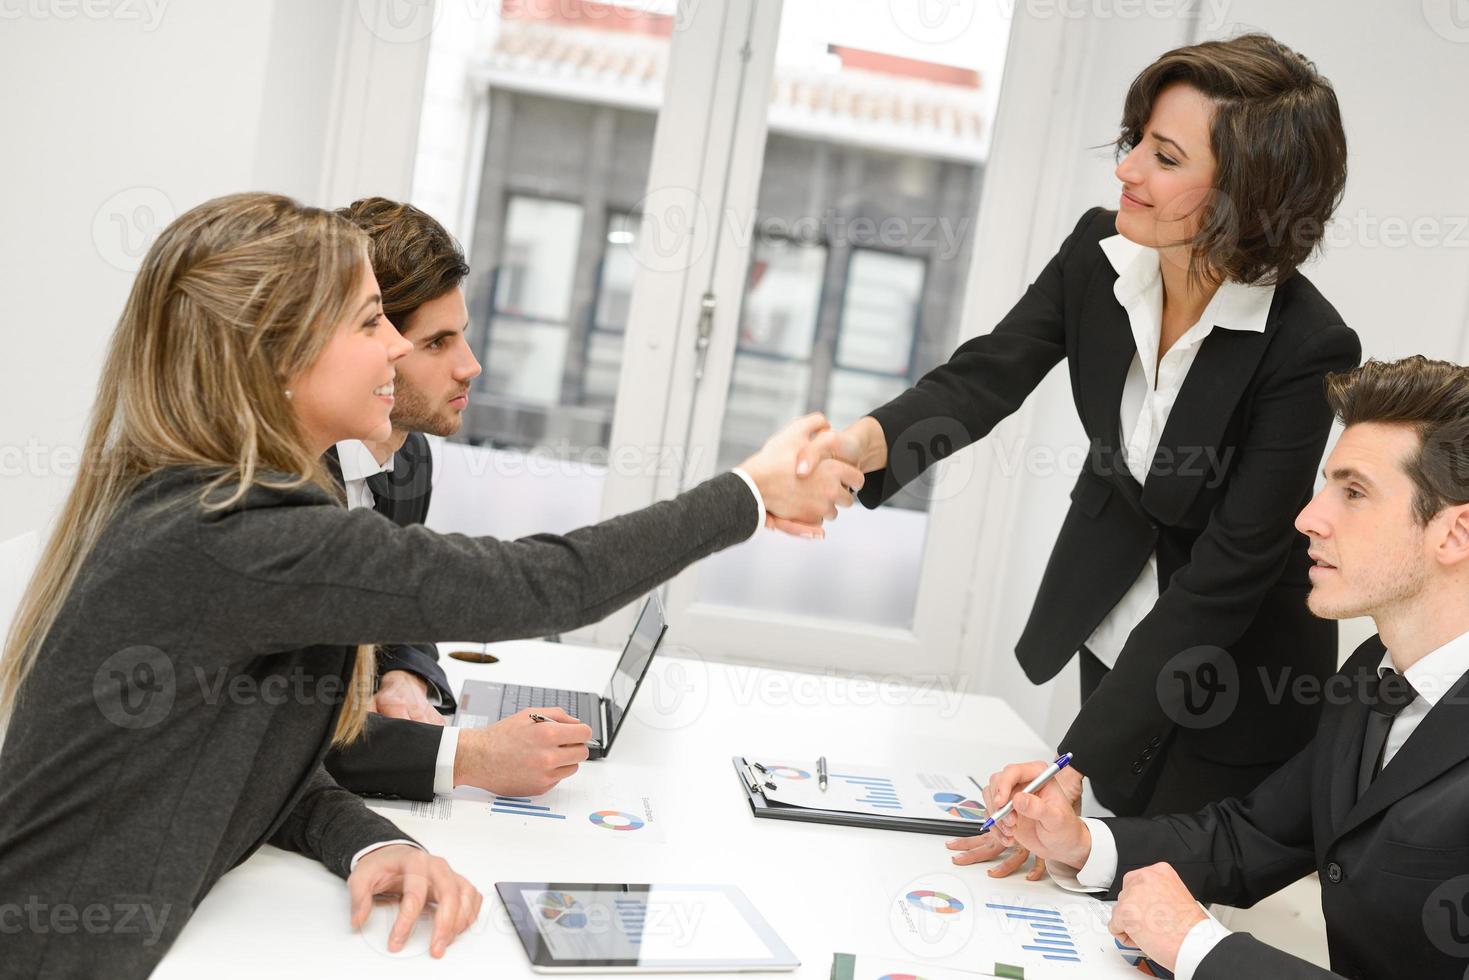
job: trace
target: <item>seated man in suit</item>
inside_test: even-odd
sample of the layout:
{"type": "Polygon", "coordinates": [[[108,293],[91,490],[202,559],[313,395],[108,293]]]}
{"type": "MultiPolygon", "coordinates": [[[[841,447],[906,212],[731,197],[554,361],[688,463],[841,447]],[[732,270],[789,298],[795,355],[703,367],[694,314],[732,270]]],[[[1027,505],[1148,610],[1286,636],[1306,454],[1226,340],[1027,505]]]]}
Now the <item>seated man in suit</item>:
{"type": "MultiPolygon", "coordinates": [[[[381,290],[384,313],[414,349],[395,363],[391,437],[384,443],[343,442],[328,454],[328,463],[343,484],[349,507],[371,507],[401,525],[423,523],[429,507],[433,461],[425,434],[448,436],[459,430],[471,380],[481,371],[464,335],[469,320],[462,285],[469,270],[459,245],[435,219],[415,207],[379,198],[361,199],[339,212],[370,234],[372,265],[381,290]]],[[[357,792],[426,800],[466,783],[506,795],[534,795],[548,791],[586,759],[591,729],[557,707],[532,709],[552,722],[534,724],[529,710],[482,728],[445,727],[441,712],[451,712],[456,704],[433,643],[383,646],[378,650],[379,686],[363,740],[328,755],[325,765],[342,786],[357,792]]]]}
{"type": "MultiPolygon", "coordinates": [[[[1111,926],[1183,980],[1232,977],[1463,978],[1469,965],[1469,521],[1469,368],[1415,357],[1387,364],[1374,362],[1328,379],[1328,399],[1346,429],[1325,467],[1326,484],[1295,524],[1311,541],[1309,608],[1320,617],[1339,619],[1371,615],[1378,630],[1323,687],[1272,678],[1283,698],[1320,697],[1325,707],[1313,742],[1245,797],[1212,804],[1192,815],[1083,821],[1052,782],[1036,794],[1015,794],[1016,812],[998,825],[1002,841],[1015,841],[1048,859],[1053,876],[1118,899],[1111,926]],[[1319,872],[1333,975],[1243,934],[1233,934],[1205,915],[1196,900],[1246,907],[1313,871],[1319,872]]],[[[1004,805],[1004,787],[1028,780],[1042,764],[993,777],[994,806],[1004,805]]]]}

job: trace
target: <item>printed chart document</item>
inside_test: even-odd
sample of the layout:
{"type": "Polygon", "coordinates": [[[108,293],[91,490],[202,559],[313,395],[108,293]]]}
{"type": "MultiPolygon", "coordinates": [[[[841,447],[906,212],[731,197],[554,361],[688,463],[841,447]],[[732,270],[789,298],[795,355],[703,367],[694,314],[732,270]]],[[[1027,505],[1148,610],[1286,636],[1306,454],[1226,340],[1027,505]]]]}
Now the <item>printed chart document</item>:
{"type": "Polygon", "coordinates": [[[1043,886],[1020,888],[1002,886],[998,881],[963,878],[949,874],[935,874],[914,879],[892,896],[889,912],[890,931],[917,961],[930,963],[926,970],[896,972],[934,980],[933,967],[978,971],[987,975],[1034,980],[1137,980],[1138,976],[1169,977],[1170,973],[1145,958],[1139,949],[1121,944],[1108,930],[1113,907],[1092,897],[1043,886]]]}
{"type": "Polygon", "coordinates": [[[986,819],[980,784],[972,777],[958,773],[900,770],[833,762],[828,765],[828,787],[824,793],[820,788],[815,764],[746,757],[747,762],[765,767],[753,769],[767,801],[810,809],[955,822],[958,834],[986,819]]]}
{"type": "Polygon", "coordinates": [[[610,774],[585,768],[544,795],[533,797],[502,796],[471,787],[458,787],[451,797],[440,797],[430,803],[395,800],[368,800],[369,807],[391,819],[470,822],[495,825],[494,832],[515,828],[537,836],[578,836],[607,840],[639,840],[660,843],[666,838],[653,797],[639,789],[636,771],[623,766],[614,782],[610,774]]]}

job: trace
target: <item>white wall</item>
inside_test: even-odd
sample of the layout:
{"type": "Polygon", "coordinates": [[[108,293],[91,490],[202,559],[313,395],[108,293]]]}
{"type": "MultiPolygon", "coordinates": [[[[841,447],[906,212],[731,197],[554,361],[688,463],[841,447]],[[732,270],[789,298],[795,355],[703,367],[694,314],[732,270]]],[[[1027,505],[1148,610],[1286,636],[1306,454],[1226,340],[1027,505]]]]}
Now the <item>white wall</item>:
{"type": "Polygon", "coordinates": [[[273,5],[235,4],[227,6],[175,3],[154,24],[114,19],[21,19],[0,26],[0,58],[8,94],[0,103],[0,130],[9,136],[0,186],[5,218],[0,245],[0,322],[11,370],[0,394],[0,540],[41,525],[70,482],[108,337],[122,306],[145,241],[180,209],[217,194],[252,185],[264,86],[265,58],[273,5]]]}
{"type": "MultiPolygon", "coordinates": [[[[1076,57],[1086,59],[1081,88],[1055,94],[1076,112],[1070,128],[1072,154],[1055,189],[1069,204],[1047,243],[1032,249],[1037,272],[1081,212],[1094,204],[1117,206],[1110,154],[1086,149],[1114,136],[1129,79],[1170,45],[1260,28],[1312,58],[1337,89],[1350,145],[1349,186],[1324,255],[1304,270],[1361,336],[1366,355],[1387,359],[1415,352],[1460,361],[1469,355],[1469,185],[1462,163],[1469,155],[1469,108],[1461,96],[1469,87],[1469,29],[1453,41],[1432,30],[1424,12],[1440,0],[1224,0],[1200,6],[1206,16],[1194,24],[1176,18],[1098,19],[1077,43],[1076,57]],[[1419,242],[1384,242],[1383,222],[1420,220],[1419,242]]],[[[986,518],[1010,529],[1001,541],[982,550],[976,568],[975,593],[966,641],[966,658],[985,690],[1005,696],[1047,737],[1060,737],[1077,709],[1075,667],[1042,689],[1028,685],[1010,653],[1023,625],[1066,505],[1074,473],[1021,473],[993,493],[986,518]]],[[[1032,398],[1023,416],[1001,434],[1054,450],[1084,444],[1066,378],[1058,370],[1032,398]]],[[[1368,620],[1343,624],[1342,645],[1347,652],[1372,631],[1368,620]]],[[[965,336],[987,331],[993,322],[964,324],[965,336]]],[[[1123,5],[1091,4],[1088,8],[1122,9],[1123,5]]]]}
{"type": "Polygon", "coordinates": [[[0,175],[0,329],[10,370],[0,393],[0,540],[43,526],[62,499],[75,467],[105,348],[145,247],[173,216],[213,196],[250,189],[281,191],[313,204],[346,204],[331,195],[362,192],[407,195],[413,143],[395,155],[379,129],[361,123],[374,115],[386,131],[415,133],[421,82],[421,39],[382,30],[376,0],[254,0],[244,4],[200,0],[94,0],[87,2],[0,4],[0,73],[7,96],[0,103],[0,132],[7,134],[0,175]],[[344,84],[342,65],[374,57],[375,71],[350,73],[379,86],[344,84]]]}
{"type": "MultiPolygon", "coordinates": [[[[9,94],[0,104],[0,130],[11,135],[0,192],[4,196],[5,230],[0,242],[0,322],[12,367],[0,403],[0,540],[42,525],[63,495],[73,474],[108,337],[124,302],[143,248],[174,215],[212,196],[262,186],[304,196],[314,196],[321,159],[319,127],[286,124],[291,111],[267,106],[272,48],[280,45],[272,26],[280,3],[215,4],[174,0],[153,23],[115,19],[21,19],[0,28],[0,52],[9,94]]],[[[330,66],[336,43],[330,38],[323,57],[297,59],[298,107],[325,101],[320,65],[330,66]]],[[[333,25],[339,19],[331,4],[317,7],[333,25]]],[[[308,21],[302,4],[293,19],[308,21]]]]}

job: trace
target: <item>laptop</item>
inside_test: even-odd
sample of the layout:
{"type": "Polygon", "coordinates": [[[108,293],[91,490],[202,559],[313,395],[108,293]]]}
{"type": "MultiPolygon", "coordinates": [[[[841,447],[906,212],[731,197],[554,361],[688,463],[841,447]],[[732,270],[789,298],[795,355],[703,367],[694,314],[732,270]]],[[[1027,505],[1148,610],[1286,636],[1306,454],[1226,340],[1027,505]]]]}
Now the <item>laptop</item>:
{"type": "Polygon", "coordinates": [[[588,745],[590,759],[600,759],[606,756],[656,651],[668,628],[661,600],[654,592],[648,598],[629,637],[613,674],[603,694],[474,680],[465,681],[459,700],[459,724],[467,724],[471,715],[474,724],[490,724],[528,708],[560,707],[592,728],[593,736],[588,745]]]}

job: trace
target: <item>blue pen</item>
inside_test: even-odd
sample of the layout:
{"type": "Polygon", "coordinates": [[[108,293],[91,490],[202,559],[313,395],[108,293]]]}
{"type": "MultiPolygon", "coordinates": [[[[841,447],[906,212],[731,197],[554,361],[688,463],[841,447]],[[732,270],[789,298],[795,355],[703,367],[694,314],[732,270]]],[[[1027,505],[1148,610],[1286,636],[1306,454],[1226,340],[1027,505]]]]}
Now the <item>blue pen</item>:
{"type": "MultiPolygon", "coordinates": [[[[1072,761],[1072,753],[1065,753],[1028,784],[1024,788],[1022,792],[1033,793],[1056,775],[1072,761]]],[[[1013,798],[983,822],[980,832],[982,834],[988,831],[997,822],[1013,811],[1013,798]]]]}

